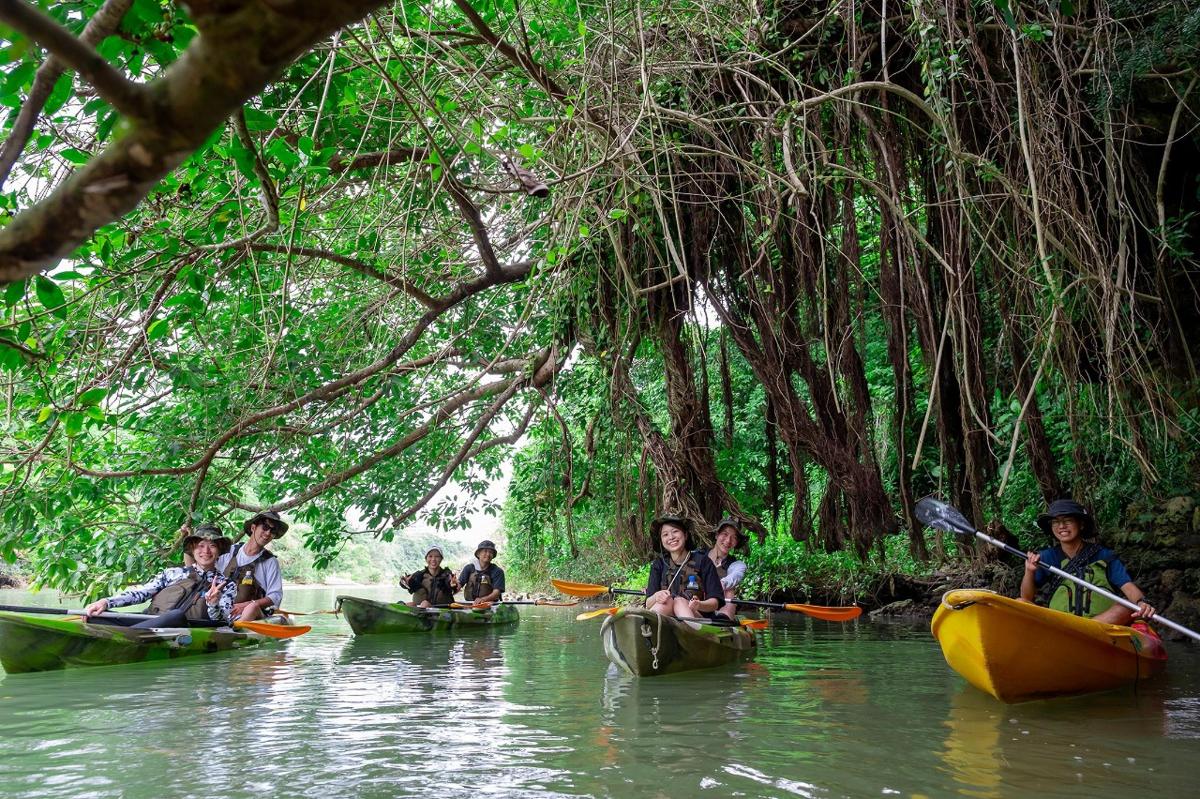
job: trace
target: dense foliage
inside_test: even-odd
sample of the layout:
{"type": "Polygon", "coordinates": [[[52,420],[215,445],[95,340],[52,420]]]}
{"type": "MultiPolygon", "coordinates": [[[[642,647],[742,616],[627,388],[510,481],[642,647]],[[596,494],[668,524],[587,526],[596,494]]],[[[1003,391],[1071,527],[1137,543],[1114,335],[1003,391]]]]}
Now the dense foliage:
{"type": "Polygon", "coordinates": [[[0,160],[0,273],[5,279],[0,355],[5,404],[0,430],[0,558],[28,558],[44,581],[70,589],[145,572],[171,551],[178,524],[274,507],[300,522],[318,566],[334,558],[357,516],[385,540],[416,517],[450,528],[481,504],[505,457],[522,441],[505,518],[513,563],[530,575],[644,560],[649,517],[664,507],[710,523],[732,512],[756,532],[763,564],[778,573],[848,547],[866,559],[907,537],[907,560],[944,551],[915,524],[911,505],[924,491],[942,491],[982,524],[989,516],[1025,517],[1042,498],[1073,490],[1114,516],[1133,490],[1169,493],[1196,475],[1198,356],[1189,333],[1200,320],[1194,244],[1200,221],[1196,3],[815,3],[793,2],[426,4],[302,0],[286,13],[254,0],[176,6],[151,0],[46,2],[47,20],[5,10],[0,98],[8,140],[0,160]]]}

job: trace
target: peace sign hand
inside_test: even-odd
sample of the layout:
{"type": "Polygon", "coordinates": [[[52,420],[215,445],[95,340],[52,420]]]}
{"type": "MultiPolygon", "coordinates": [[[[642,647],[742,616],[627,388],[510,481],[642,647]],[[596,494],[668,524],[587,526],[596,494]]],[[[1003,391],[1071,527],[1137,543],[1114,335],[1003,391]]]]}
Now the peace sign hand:
{"type": "Polygon", "coordinates": [[[206,603],[211,604],[215,604],[221,592],[222,587],[227,581],[220,576],[216,576],[205,594],[206,603]]]}

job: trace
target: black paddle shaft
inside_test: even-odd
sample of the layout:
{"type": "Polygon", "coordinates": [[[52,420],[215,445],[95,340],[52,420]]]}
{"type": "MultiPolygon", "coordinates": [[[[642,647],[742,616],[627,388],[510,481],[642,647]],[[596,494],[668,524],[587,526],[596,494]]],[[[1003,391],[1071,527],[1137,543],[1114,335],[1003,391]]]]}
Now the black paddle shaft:
{"type": "MultiPolygon", "coordinates": [[[[0,605],[0,611],[49,615],[85,615],[83,610],[26,606],[20,606],[0,605]]],[[[105,612],[96,615],[104,619],[125,620],[136,623],[158,617],[154,615],[129,613],[105,612]]],[[[186,620],[189,627],[217,627],[226,626],[226,622],[219,622],[208,620],[190,620],[186,620]]]]}

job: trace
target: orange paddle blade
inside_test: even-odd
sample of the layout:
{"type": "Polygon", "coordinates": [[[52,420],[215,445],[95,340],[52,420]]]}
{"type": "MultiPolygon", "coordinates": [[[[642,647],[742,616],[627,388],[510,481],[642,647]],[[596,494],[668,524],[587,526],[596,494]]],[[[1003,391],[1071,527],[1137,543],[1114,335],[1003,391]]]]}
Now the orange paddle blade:
{"type": "Polygon", "coordinates": [[[556,589],[565,594],[582,598],[590,598],[609,592],[608,586],[573,582],[556,579],[552,579],[551,583],[556,589]]]}
{"type": "Polygon", "coordinates": [[[829,621],[848,621],[859,617],[863,610],[858,606],[835,607],[818,606],[803,604],[784,604],[783,608],[789,611],[798,612],[812,617],[829,621]]]}
{"type": "Polygon", "coordinates": [[[620,609],[617,607],[612,607],[608,608],[603,608],[591,611],[581,613],[576,616],[576,620],[582,621],[605,615],[611,615],[616,613],[620,609]]]}
{"type": "Polygon", "coordinates": [[[768,620],[764,619],[744,619],[740,621],[741,627],[752,629],[766,629],[769,625],[768,620]]]}
{"type": "Polygon", "coordinates": [[[279,639],[285,639],[299,636],[308,632],[312,629],[309,625],[290,626],[263,622],[243,621],[235,621],[232,626],[236,629],[248,630],[269,637],[279,639]]]}

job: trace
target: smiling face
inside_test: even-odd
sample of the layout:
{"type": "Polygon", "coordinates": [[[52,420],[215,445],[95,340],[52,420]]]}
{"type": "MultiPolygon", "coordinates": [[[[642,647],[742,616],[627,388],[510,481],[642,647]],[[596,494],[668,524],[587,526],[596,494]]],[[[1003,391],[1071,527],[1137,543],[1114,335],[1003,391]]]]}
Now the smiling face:
{"type": "Polygon", "coordinates": [[[425,555],[425,560],[428,569],[431,573],[435,573],[438,571],[443,560],[442,556],[439,552],[431,551],[425,555]]]}
{"type": "Polygon", "coordinates": [[[207,539],[202,539],[193,545],[192,550],[192,556],[196,564],[200,569],[205,570],[212,568],[219,554],[218,547],[214,541],[207,539]]]}
{"type": "Polygon", "coordinates": [[[253,523],[251,527],[251,534],[257,545],[261,548],[265,547],[274,540],[274,524],[267,520],[261,520],[253,523]]]}
{"type": "Polygon", "coordinates": [[[486,570],[489,566],[493,559],[494,555],[493,551],[489,549],[481,549],[476,554],[482,568],[482,569],[486,570]]]}
{"type": "Polygon", "coordinates": [[[683,528],[675,524],[667,522],[662,524],[660,531],[660,539],[664,550],[674,555],[676,555],[684,551],[686,546],[687,536],[683,528]]]}
{"type": "Polygon", "coordinates": [[[1050,525],[1051,531],[1055,538],[1062,544],[1069,544],[1078,540],[1082,529],[1081,521],[1076,517],[1072,516],[1057,516],[1052,519],[1050,525]]]}
{"type": "Polygon", "coordinates": [[[728,553],[736,546],[738,538],[738,532],[732,527],[727,525],[721,528],[717,533],[715,539],[716,547],[723,553],[728,553]]]}

